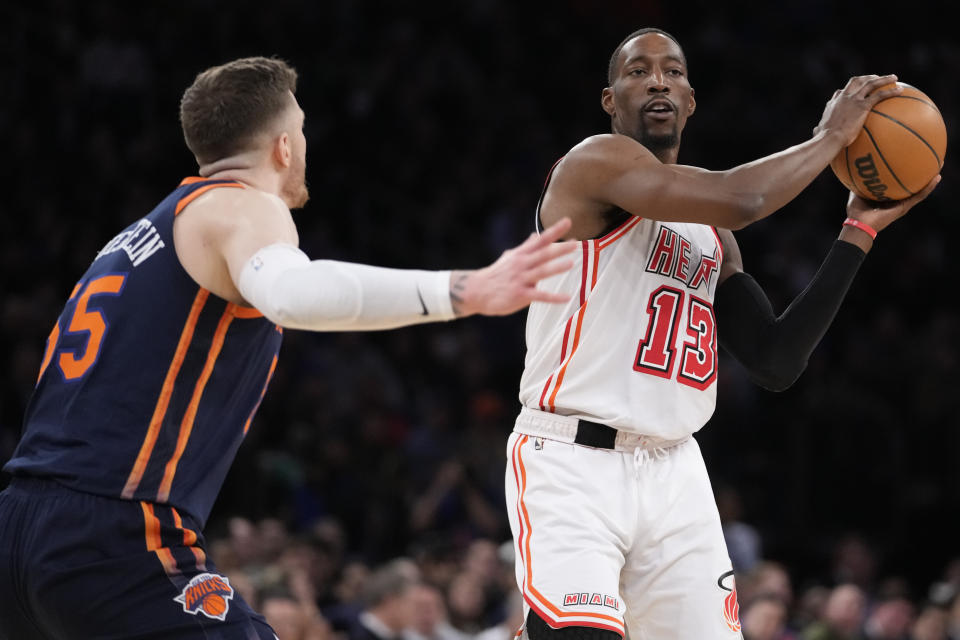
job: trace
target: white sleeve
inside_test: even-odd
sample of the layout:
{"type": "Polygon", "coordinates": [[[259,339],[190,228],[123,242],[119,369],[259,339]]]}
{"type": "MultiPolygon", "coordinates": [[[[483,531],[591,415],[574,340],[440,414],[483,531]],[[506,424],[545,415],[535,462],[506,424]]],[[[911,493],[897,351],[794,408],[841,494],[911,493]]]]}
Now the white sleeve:
{"type": "Polygon", "coordinates": [[[350,331],[386,329],[421,323],[448,320],[455,318],[450,297],[450,271],[399,270],[327,260],[312,261],[300,250],[291,244],[275,244],[260,249],[247,261],[238,280],[238,289],[245,299],[273,322],[287,328],[323,331],[350,331]]]}

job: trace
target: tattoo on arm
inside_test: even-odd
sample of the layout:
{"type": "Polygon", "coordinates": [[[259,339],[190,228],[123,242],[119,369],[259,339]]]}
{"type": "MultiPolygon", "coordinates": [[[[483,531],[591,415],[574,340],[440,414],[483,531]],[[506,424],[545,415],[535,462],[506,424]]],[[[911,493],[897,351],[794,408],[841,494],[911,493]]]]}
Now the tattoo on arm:
{"type": "Polygon", "coordinates": [[[450,297],[453,310],[456,317],[460,317],[464,315],[463,305],[464,301],[463,296],[465,291],[468,272],[460,271],[454,271],[451,275],[450,297]]]}

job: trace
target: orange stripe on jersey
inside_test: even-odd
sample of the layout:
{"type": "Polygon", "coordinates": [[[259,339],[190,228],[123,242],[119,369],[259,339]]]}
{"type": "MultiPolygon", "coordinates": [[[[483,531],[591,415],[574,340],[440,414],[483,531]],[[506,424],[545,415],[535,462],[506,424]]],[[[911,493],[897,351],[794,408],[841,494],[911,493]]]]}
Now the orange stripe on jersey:
{"type": "Polygon", "coordinates": [[[264,397],[270,382],[275,371],[278,360],[278,356],[274,354],[268,373],[258,400],[244,426],[243,432],[244,436],[246,435],[254,417],[264,397]]]}
{"type": "Polygon", "coordinates": [[[192,176],[183,179],[178,186],[182,186],[192,184],[199,182],[204,182],[210,179],[197,176],[192,176]]]}
{"type": "Polygon", "coordinates": [[[563,612],[533,586],[531,545],[532,531],[532,522],[524,499],[527,482],[527,475],[522,456],[522,447],[529,441],[529,436],[524,435],[514,447],[514,474],[519,488],[518,497],[518,515],[520,516],[521,538],[525,535],[525,540],[520,540],[520,555],[526,570],[524,578],[524,597],[528,604],[542,617],[548,618],[553,625],[563,627],[574,625],[595,627],[611,630],[622,636],[624,635],[623,621],[613,616],[591,612],[563,612]],[[538,605],[543,605],[549,612],[545,613],[538,605]],[[563,618],[577,618],[566,623],[563,618]],[[534,597],[529,597],[527,592],[534,597]]]}
{"type": "Polygon", "coordinates": [[[183,537],[184,543],[191,551],[194,555],[197,561],[198,568],[205,569],[205,562],[206,558],[205,553],[201,548],[195,546],[198,538],[197,534],[193,531],[183,527],[182,519],[176,509],[171,506],[171,510],[176,528],[181,529],[184,533],[183,537]]]}
{"type": "Polygon", "coordinates": [[[143,443],[132,470],[122,493],[123,498],[131,498],[138,487],[152,452],[169,405],[176,379],[186,356],[189,346],[192,341],[198,318],[209,296],[209,291],[200,288],[195,298],[179,340],[174,356],[169,367],[143,443]]]}
{"type": "Polygon", "coordinates": [[[719,252],[718,268],[722,264],[723,260],[723,245],[718,233],[715,227],[711,226],[711,230],[712,230],[717,242],[717,245],[719,252]]]}
{"type": "Polygon", "coordinates": [[[140,503],[144,515],[145,529],[146,550],[155,552],[168,575],[178,574],[180,571],[172,554],[168,548],[163,546],[160,533],[161,528],[161,524],[154,512],[153,505],[142,500],[140,503]]]}
{"type": "Polygon", "coordinates": [[[229,303],[227,309],[234,317],[242,319],[251,319],[264,317],[262,313],[258,310],[256,308],[240,306],[233,303],[229,303]]]}
{"type": "Polygon", "coordinates": [[[228,305],[219,322],[214,334],[204,367],[196,384],[191,400],[183,417],[174,453],[166,465],[164,475],[157,494],[157,501],[162,503],[167,501],[176,469],[192,430],[194,422],[205,386],[209,379],[224,342],[227,331],[234,317],[228,305]]]}
{"type": "MultiPolygon", "coordinates": [[[[549,411],[555,412],[555,404],[557,395],[562,385],[567,368],[578,348],[587,302],[587,295],[596,285],[599,250],[597,240],[583,242],[583,273],[580,297],[581,305],[577,314],[572,347],[565,360],[561,357],[562,365],[557,375],[556,381],[548,402],[549,411]],[[587,283],[587,275],[592,266],[592,273],[589,284],[589,290],[587,283]],[[590,256],[590,250],[591,244],[594,250],[592,260],[590,256]]],[[[568,319],[567,332],[571,323],[568,319]]]]}
{"type": "Polygon", "coordinates": [[[174,215],[178,215],[187,205],[204,193],[213,189],[221,187],[240,188],[244,188],[244,185],[237,183],[217,183],[204,186],[194,191],[185,197],[178,201],[175,210],[174,215]]]}
{"type": "Polygon", "coordinates": [[[598,240],[598,249],[602,249],[611,244],[627,233],[631,229],[643,219],[632,215],[631,218],[598,240]]]}

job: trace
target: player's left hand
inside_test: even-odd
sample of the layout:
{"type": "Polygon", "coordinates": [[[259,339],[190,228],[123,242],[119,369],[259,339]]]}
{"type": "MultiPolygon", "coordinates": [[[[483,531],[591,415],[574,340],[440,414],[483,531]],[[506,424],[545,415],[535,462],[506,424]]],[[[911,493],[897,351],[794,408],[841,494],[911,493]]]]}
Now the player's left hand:
{"type": "Polygon", "coordinates": [[[490,315],[508,315],[528,306],[531,302],[562,303],[570,299],[570,295],[550,293],[537,289],[537,283],[541,280],[568,270],[573,266],[573,260],[563,257],[572,252],[580,242],[575,241],[557,242],[571,227],[570,218],[564,218],[546,229],[540,234],[534,233],[520,245],[506,251],[492,264],[481,269],[470,271],[454,271],[451,276],[451,296],[455,313],[459,317],[475,314],[490,315]]]}
{"type": "Polygon", "coordinates": [[[914,206],[926,198],[940,182],[941,178],[938,174],[919,192],[910,197],[903,200],[884,202],[874,202],[863,199],[851,192],[848,200],[847,209],[848,217],[861,221],[879,232],[896,220],[903,216],[914,206]]]}

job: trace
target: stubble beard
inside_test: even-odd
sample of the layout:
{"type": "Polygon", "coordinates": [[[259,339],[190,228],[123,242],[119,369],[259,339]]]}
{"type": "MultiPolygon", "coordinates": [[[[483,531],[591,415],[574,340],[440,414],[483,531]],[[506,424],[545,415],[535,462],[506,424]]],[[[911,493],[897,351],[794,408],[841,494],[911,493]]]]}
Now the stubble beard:
{"type": "Polygon", "coordinates": [[[303,208],[309,200],[309,191],[305,179],[305,166],[302,171],[298,172],[297,176],[286,184],[283,190],[283,199],[289,203],[290,210],[303,208]]]}
{"type": "Polygon", "coordinates": [[[654,154],[676,148],[679,143],[679,135],[675,123],[671,132],[666,134],[651,134],[641,118],[636,132],[635,139],[654,154]]]}

